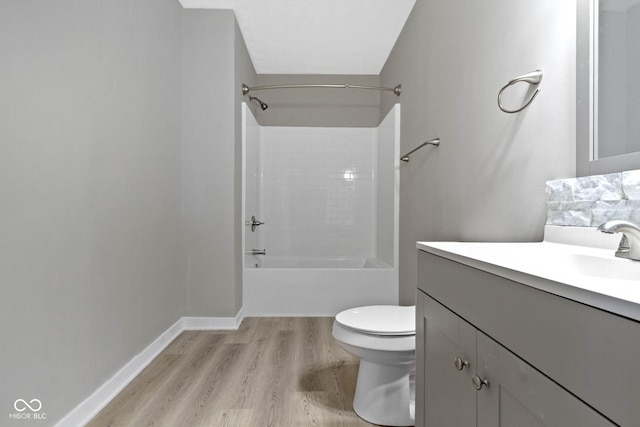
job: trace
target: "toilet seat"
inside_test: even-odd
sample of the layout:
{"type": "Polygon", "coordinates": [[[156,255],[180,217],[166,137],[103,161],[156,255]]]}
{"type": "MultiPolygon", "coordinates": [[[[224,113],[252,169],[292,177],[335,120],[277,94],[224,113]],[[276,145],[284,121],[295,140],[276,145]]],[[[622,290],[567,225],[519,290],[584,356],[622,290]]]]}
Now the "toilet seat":
{"type": "Polygon", "coordinates": [[[359,307],[345,310],[336,315],[335,320],[339,325],[346,329],[365,334],[383,336],[408,336],[415,335],[415,306],[403,306],[377,305],[371,306],[359,307]]]}

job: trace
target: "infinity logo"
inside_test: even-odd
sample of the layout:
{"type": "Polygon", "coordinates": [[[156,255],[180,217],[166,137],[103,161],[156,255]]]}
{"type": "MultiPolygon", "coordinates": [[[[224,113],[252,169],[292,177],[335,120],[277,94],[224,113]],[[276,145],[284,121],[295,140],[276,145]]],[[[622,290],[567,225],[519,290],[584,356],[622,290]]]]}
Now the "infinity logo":
{"type": "Polygon", "coordinates": [[[33,399],[28,402],[23,399],[17,399],[14,403],[14,407],[16,411],[21,412],[25,411],[27,408],[34,412],[39,412],[42,407],[42,402],[38,399],[33,399]]]}

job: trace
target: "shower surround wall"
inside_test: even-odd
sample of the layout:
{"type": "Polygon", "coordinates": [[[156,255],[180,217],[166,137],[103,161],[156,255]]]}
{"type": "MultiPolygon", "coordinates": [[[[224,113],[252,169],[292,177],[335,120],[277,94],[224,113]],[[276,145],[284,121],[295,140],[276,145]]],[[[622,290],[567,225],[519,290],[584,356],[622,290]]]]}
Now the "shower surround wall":
{"type": "Polygon", "coordinates": [[[263,127],[261,131],[262,163],[262,220],[268,224],[261,229],[270,256],[356,257],[375,258],[376,247],[375,234],[376,164],[374,145],[376,128],[317,128],[263,127]]]}
{"type": "Polygon", "coordinates": [[[395,106],[378,128],[260,127],[246,108],[245,149],[245,220],[249,222],[252,216],[265,223],[252,232],[249,226],[245,227],[245,250],[266,249],[267,256],[245,255],[244,289],[243,308],[247,315],[333,315],[344,308],[356,305],[397,303],[397,238],[399,106],[395,106]]]}

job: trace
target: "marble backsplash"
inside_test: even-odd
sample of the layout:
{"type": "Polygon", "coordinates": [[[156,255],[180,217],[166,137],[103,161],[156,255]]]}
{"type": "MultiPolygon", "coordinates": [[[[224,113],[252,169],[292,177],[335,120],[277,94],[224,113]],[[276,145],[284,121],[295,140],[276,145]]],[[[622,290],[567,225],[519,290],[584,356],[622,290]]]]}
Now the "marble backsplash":
{"type": "Polygon", "coordinates": [[[548,225],[595,227],[611,219],[627,220],[640,225],[640,169],[626,172],[550,181],[546,182],[547,220],[548,225]]]}

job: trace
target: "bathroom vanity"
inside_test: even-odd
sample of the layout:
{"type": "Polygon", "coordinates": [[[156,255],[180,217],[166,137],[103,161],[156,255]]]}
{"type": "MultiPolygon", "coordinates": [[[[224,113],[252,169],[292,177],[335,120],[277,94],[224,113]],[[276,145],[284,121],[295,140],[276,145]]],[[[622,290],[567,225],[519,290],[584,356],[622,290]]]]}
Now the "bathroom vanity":
{"type": "Polygon", "coordinates": [[[416,426],[450,427],[533,427],[548,426],[563,427],[640,426],[640,262],[613,258],[613,250],[546,242],[535,243],[471,243],[449,242],[418,243],[418,284],[416,338],[417,375],[416,392],[416,426]]]}

